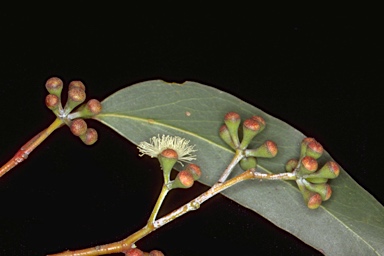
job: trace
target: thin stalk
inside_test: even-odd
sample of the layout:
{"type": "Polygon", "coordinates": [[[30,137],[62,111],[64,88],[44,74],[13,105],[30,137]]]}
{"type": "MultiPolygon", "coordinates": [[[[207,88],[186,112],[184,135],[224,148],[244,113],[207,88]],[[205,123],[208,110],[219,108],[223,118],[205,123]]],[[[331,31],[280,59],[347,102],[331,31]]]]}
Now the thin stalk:
{"type": "Polygon", "coordinates": [[[27,159],[29,154],[39,145],[55,130],[60,127],[64,124],[63,120],[59,118],[56,118],[54,122],[47,128],[35,136],[20,148],[18,152],[5,164],[0,168],[0,177],[1,177],[10,170],[17,165],[27,159]]]}
{"type": "Polygon", "coordinates": [[[249,170],[223,183],[217,183],[207,191],[198,197],[174,211],[156,221],[152,223],[148,222],[147,225],[135,233],[120,241],[108,244],[103,245],[80,250],[70,251],[55,254],[47,255],[50,256],[92,256],[109,254],[114,253],[125,252],[132,247],[132,245],[136,242],[149,234],[159,228],[190,211],[198,209],[201,204],[210,198],[214,196],[224,190],[240,182],[245,180],[254,178],[253,171],[249,170]]]}
{"type": "Polygon", "coordinates": [[[149,219],[148,220],[148,224],[153,224],[153,223],[155,220],[159,210],[166,196],[170,190],[169,189],[166,184],[164,184],[158,198],[153,210],[151,214],[149,219]]]}
{"type": "Polygon", "coordinates": [[[238,150],[240,149],[236,150],[235,154],[232,160],[228,166],[225,170],[222,175],[218,181],[219,183],[223,183],[228,177],[232,171],[233,169],[244,156],[243,154],[243,150],[238,150]]]}

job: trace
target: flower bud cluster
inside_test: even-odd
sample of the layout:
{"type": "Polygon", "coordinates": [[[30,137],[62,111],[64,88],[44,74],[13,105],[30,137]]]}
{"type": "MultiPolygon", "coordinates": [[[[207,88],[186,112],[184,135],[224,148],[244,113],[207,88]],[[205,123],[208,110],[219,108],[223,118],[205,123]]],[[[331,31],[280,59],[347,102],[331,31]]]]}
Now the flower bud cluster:
{"type": "Polygon", "coordinates": [[[85,85],[80,81],[71,81],[68,87],[68,98],[64,107],[62,106],[61,99],[61,95],[63,87],[63,83],[61,79],[56,77],[53,77],[48,79],[45,85],[49,93],[46,97],[45,102],[47,107],[52,110],[54,114],[70,127],[71,132],[76,136],[77,136],[87,145],[92,145],[97,141],[98,137],[96,130],[92,128],[88,128],[86,123],[83,118],[91,118],[101,112],[102,108],[101,104],[98,100],[92,99],[87,102],[87,103],[80,106],[75,113],[70,114],[73,109],[74,109],[84,102],[86,98],[85,85]]]}
{"type": "Polygon", "coordinates": [[[340,172],[339,166],[333,161],[328,161],[324,166],[319,169],[317,159],[320,158],[324,151],[322,146],[313,138],[304,138],[301,144],[300,160],[292,159],[287,162],[285,168],[287,172],[293,172],[296,176],[296,182],[301,193],[307,205],[311,209],[315,209],[319,207],[323,201],[328,200],[331,196],[332,190],[327,180],[337,178],[340,172]]]}
{"type": "Polygon", "coordinates": [[[243,170],[247,170],[251,168],[255,168],[257,165],[257,157],[268,158],[275,157],[278,151],[277,146],[274,142],[269,140],[264,142],[262,145],[254,149],[249,149],[247,148],[251,142],[254,137],[265,129],[266,123],[262,117],[258,116],[253,116],[243,121],[241,130],[240,128],[241,120],[240,114],[234,112],[228,112],[224,118],[224,125],[220,126],[219,132],[220,138],[233,149],[243,151],[244,157],[239,164],[243,170]]]}

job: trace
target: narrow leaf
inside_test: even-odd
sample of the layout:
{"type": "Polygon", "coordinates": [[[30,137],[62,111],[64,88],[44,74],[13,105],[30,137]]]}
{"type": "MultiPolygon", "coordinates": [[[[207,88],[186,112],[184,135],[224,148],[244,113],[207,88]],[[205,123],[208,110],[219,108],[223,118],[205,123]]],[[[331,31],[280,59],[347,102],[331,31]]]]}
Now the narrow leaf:
{"type": "MultiPolygon", "coordinates": [[[[284,165],[289,159],[298,157],[300,141],[306,136],[283,121],[279,120],[231,95],[211,87],[193,82],[186,82],[182,84],[167,83],[159,80],[153,80],[127,87],[113,94],[102,102],[103,110],[95,119],[110,127],[133,143],[137,144],[159,134],[176,135],[187,138],[198,150],[196,163],[200,165],[203,172],[200,182],[210,186],[216,182],[235,153],[222,142],[218,134],[218,129],[223,123],[223,117],[227,112],[236,111],[245,119],[253,115],[261,115],[265,120],[267,125],[264,131],[257,136],[253,144],[259,145],[268,139],[276,142],[279,148],[279,154],[273,159],[258,159],[259,171],[274,173],[284,172],[284,165]]],[[[331,199],[323,203],[321,207],[313,211],[306,207],[301,195],[294,182],[276,181],[248,181],[224,191],[224,195],[261,215],[279,227],[293,234],[303,241],[327,255],[384,255],[384,208],[377,200],[361,187],[342,169],[339,177],[331,182],[333,193],[331,199]]],[[[327,152],[320,159],[320,165],[331,159],[327,152]]],[[[236,168],[234,173],[241,172],[240,168],[236,168]]]]}

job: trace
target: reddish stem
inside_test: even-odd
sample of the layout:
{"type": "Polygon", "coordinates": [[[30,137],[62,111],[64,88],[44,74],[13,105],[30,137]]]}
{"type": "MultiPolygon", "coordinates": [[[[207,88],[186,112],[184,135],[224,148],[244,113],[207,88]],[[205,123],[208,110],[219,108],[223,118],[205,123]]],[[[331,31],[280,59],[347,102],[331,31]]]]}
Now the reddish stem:
{"type": "Polygon", "coordinates": [[[0,177],[1,177],[10,170],[17,165],[27,159],[29,154],[39,145],[55,130],[60,127],[64,124],[62,120],[58,118],[49,126],[49,127],[41,132],[35,136],[20,148],[18,152],[5,164],[0,168],[0,177]]]}

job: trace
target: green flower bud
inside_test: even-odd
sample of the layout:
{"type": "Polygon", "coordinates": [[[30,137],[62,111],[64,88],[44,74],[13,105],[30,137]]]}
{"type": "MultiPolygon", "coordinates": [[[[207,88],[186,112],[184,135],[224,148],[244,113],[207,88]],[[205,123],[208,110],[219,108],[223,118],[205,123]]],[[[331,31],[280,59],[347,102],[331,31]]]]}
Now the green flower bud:
{"type": "Polygon", "coordinates": [[[240,149],[245,149],[250,143],[253,138],[257,135],[260,130],[260,123],[252,119],[246,119],[243,123],[243,137],[240,145],[240,149]]]}
{"type": "Polygon", "coordinates": [[[261,146],[255,149],[246,149],[244,153],[246,157],[250,157],[250,156],[254,157],[258,157],[271,158],[277,155],[278,151],[277,145],[272,141],[267,140],[269,141],[264,142],[261,146]]]}
{"type": "Polygon", "coordinates": [[[266,125],[266,123],[264,119],[262,117],[258,116],[253,116],[250,118],[258,122],[260,126],[260,130],[259,132],[263,131],[266,125]]]}
{"type": "Polygon", "coordinates": [[[316,209],[321,205],[322,201],[322,200],[321,196],[317,193],[311,192],[309,197],[305,200],[307,203],[307,207],[311,209],[316,209]]]}
{"type": "Polygon", "coordinates": [[[302,176],[303,175],[314,173],[317,169],[318,168],[318,164],[316,160],[312,157],[308,156],[306,156],[301,159],[301,163],[299,169],[298,174],[302,176]]]}
{"type": "Polygon", "coordinates": [[[324,150],[321,144],[316,141],[310,141],[307,145],[306,155],[309,156],[310,156],[316,159],[320,158],[324,151],[324,150]]]}
{"type": "Polygon", "coordinates": [[[79,136],[82,141],[87,145],[91,145],[95,143],[97,141],[98,137],[98,135],[96,130],[92,128],[87,128],[85,134],[79,136]]]}
{"type": "Polygon", "coordinates": [[[313,138],[307,137],[308,138],[304,138],[301,143],[300,158],[304,157],[306,155],[307,151],[307,147],[310,142],[317,141],[313,138]]]}
{"type": "Polygon", "coordinates": [[[71,132],[76,136],[80,136],[85,134],[87,130],[87,126],[86,122],[82,119],[75,119],[75,120],[71,122],[70,127],[71,132]]]}
{"type": "Polygon", "coordinates": [[[316,184],[308,182],[307,180],[303,179],[303,183],[307,189],[313,192],[319,193],[323,201],[325,201],[329,199],[331,195],[332,191],[330,185],[326,183],[316,184]]]}
{"type": "Polygon", "coordinates": [[[312,209],[316,209],[317,208],[321,205],[322,201],[320,194],[311,191],[307,189],[307,188],[304,184],[302,179],[297,179],[296,182],[301,193],[306,203],[308,208],[312,209]]]}
{"type": "Polygon", "coordinates": [[[236,149],[236,147],[233,142],[229,131],[226,125],[222,125],[219,130],[219,134],[222,140],[228,144],[231,148],[236,149]]]}
{"type": "Polygon", "coordinates": [[[194,182],[194,178],[191,172],[187,170],[181,170],[177,175],[175,179],[172,183],[172,189],[177,188],[189,188],[192,186],[194,182]]]}
{"type": "Polygon", "coordinates": [[[161,167],[161,168],[163,171],[164,179],[164,183],[167,184],[169,183],[170,179],[170,173],[173,167],[176,163],[178,160],[178,155],[176,151],[172,149],[165,149],[158,155],[158,159],[160,163],[161,167]]]}
{"type": "Polygon", "coordinates": [[[82,103],[83,103],[86,97],[85,91],[79,88],[74,87],[68,91],[68,99],[64,109],[65,114],[66,114],[70,113],[73,109],[82,103]]]}
{"type": "Polygon", "coordinates": [[[298,164],[298,160],[296,159],[291,159],[286,163],[285,168],[286,172],[290,172],[294,171],[298,164]]]}
{"type": "Polygon", "coordinates": [[[241,159],[239,163],[241,168],[245,171],[250,169],[252,168],[256,168],[257,166],[257,161],[255,157],[245,157],[241,159]]]}
{"type": "Polygon", "coordinates": [[[329,161],[319,170],[311,174],[306,177],[305,177],[308,181],[308,178],[320,178],[333,179],[339,176],[340,169],[336,162],[330,161],[329,161]]]}
{"type": "Polygon", "coordinates": [[[224,122],[226,125],[228,129],[233,143],[234,143],[236,149],[240,144],[238,134],[238,130],[241,120],[240,115],[237,113],[233,112],[229,112],[225,115],[224,120],[224,122]]]}
{"type": "Polygon", "coordinates": [[[63,83],[61,79],[56,77],[52,77],[47,80],[45,86],[49,93],[55,95],[59,98],[60,98],[63,86],[63,83]]]}
{"type": "Polygon", "coordinates": [[[195,164],[189,164],[186,166],[186,170],[189,171],[192,175],[194,180],[198,180],[201,176],[201,170],[199,166],[195,164]]]}

